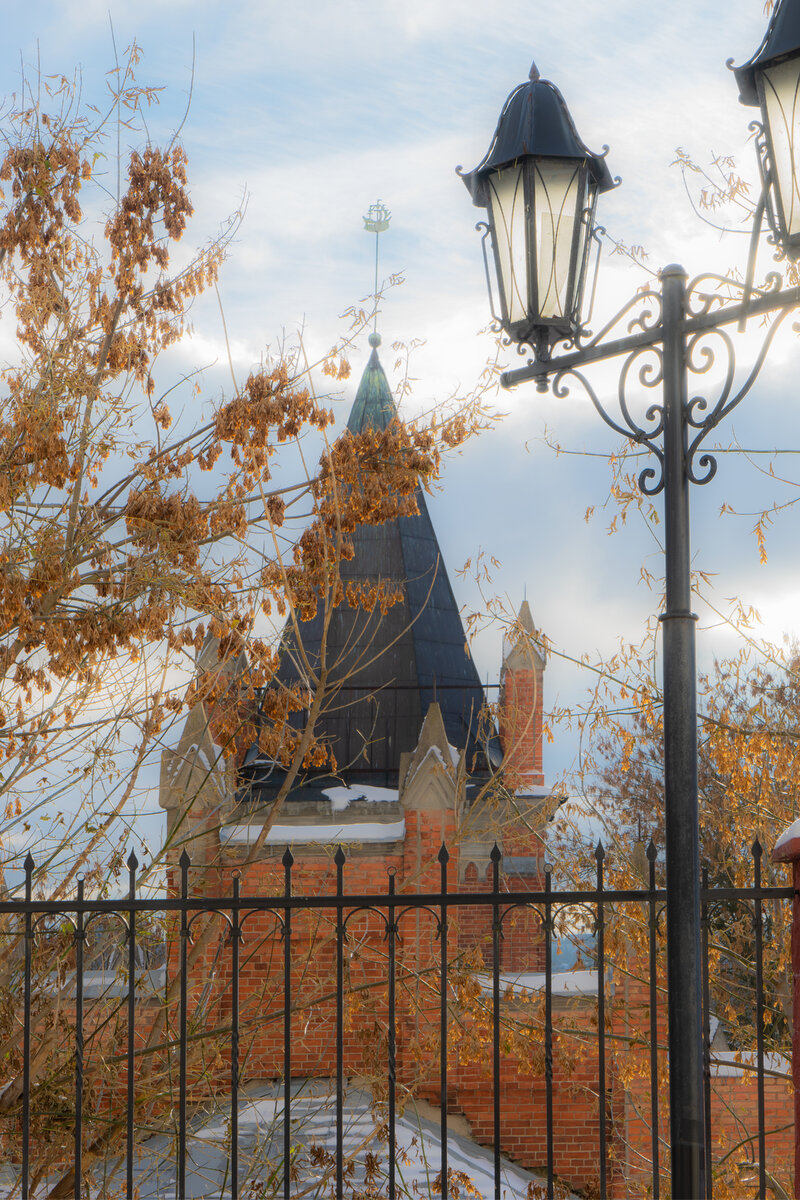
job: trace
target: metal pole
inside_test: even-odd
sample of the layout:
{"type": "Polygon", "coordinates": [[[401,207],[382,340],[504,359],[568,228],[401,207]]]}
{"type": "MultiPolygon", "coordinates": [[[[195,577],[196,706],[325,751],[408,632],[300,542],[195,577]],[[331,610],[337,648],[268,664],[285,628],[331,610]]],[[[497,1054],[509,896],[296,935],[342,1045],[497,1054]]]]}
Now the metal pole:
{"type": "Polygon", "coordinates": [[[686,471],[687,428],[685,414],[687,400],[685,314],[686,272],[673,264],[662,271],[663,337],[665,565],[666,606],[663,616],[663,670],[667,901],[667,987],[668,995],[672,1194],[675,1200],[702,1200],[705,1194],[699,851],[695,642],[695,617],[691,611],[689,483],[686,471]]]}

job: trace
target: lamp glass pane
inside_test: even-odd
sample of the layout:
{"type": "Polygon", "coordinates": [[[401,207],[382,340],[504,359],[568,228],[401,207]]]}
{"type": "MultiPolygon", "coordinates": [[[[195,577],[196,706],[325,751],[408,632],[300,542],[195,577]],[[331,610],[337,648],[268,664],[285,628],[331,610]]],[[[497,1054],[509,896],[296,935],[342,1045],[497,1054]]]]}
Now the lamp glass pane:
{"type": "Polygon", "coordinates": [[[528,300],[525,205],[522,166],[513,166],[489,175],[488,181],[496,253],[499,271],[499,278],[505,316],[509,323],[513,324],[526,318],[528,300]]]}
{"type": "Polygon", "coordinates": [[[797,175],[800,162],[800,59],[794,58],[765,69],[762,76],[762,92],[776,187],[787,235],[791,238],[800,235],[800,180],[797,175]]]}
{"type": "Polygon", "coordinates": [[[576,225],[581,221],[582,209],[581,163],[569,160],[543,159],[534,162],[534,186],[537,304],[539,317],[545,321],[571,317],[574,306],[574,286],[576,254],[576,225]]]}

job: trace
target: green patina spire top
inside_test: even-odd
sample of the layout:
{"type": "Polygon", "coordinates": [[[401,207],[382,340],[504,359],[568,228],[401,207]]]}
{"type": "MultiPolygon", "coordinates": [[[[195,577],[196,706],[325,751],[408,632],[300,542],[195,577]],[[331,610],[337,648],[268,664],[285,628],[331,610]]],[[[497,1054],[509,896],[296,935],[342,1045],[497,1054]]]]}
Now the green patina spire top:
{"type": "Polygon", "coordinates": [[[348,422],[348,431],[356,433],[367,427],[378,429],[386,428],[396,415],[395,403],[385,374],[378,355],[378,348],[381,343],[381,336],[376,332],[369,334],[369,341],[372,351],[359,385],[348,422]]]}

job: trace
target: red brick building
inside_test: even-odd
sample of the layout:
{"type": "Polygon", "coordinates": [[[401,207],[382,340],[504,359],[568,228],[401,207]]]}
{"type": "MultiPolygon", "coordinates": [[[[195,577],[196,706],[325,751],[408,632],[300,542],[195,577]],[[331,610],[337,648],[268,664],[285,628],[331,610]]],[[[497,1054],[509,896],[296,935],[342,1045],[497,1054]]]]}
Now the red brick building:
{"type": "MultiPolygon", "coordinates": [[[[390,870],[398,891],[428,890],[440,886],[439,847],[447,844],[449,888],[478,892],[490,889],[493,845],[501,849],[503,887],[538,891],[544,884],[543,826],[551,804],[542,764],[542,684],[545,665],[527,601],[505,640],[500,675],[500,704],[491,709],[477,674],[422,489],[416,489],[418,514],[355,531],[353,559],[341,565],[345,583],[381,582],[402,589],[402,600],[382,615],[340,606],[327,631],[327,662],[335,664],[328,702],[316,731],[332,748],[339,770],[336,776],[307,772],[289,792],[254,862],[251,853],[283,778],[280,766],[260,756],[257,744],[239,748],[238,758],[224,755],[214,741],[214,714],[198,703],[190,712],[178,748],[163,755],[161,797],[175,859],[185,846],[192,857],[191,889],[229,894],[233,871],[239,871],[244,893],[280,888],[283,878],[282,856],[289,845],[295,858],[292,885],[296,894],[333,891],[332,850],[340,843],[347,854],[346,887],[348,892],[385,892],[390,870]]],[[[439,1009],[427,1003],[420,979],[439,952],[433,923],[417,915],[412,936],[403,931],[401,958],[410,990],[397,1055],[418,1095],[437,1103],[435,1056],[427,1051],[439,1009]],[[430,1081],[419,1079],[422,1059],[430,1063],[430,1081]]],[[[491,1101],[480,1064],[468,1062],[464,1047],[454,1049],[450,1105],[473,1123],[480,1140],[491,1126],[491,1101]]],[[[292,1071],[304,1076],[329,1073],[332,1010],[322,999],[300,1017],[292,1071]]],[[[373,334],[371,353],[349,419],[350,430],[387,425],[396,414],[373,334]]],[[[538,917],[524,911],[505,927],[500,963],[504,973],[539,972],[544,967],[544,943],[538,917]]],[[[278,1004],[275,946],[265,924],[259,945],[242,968],[242,1008],[278,1004]]],[[[451,926],[451,958],[488,966],[491,943],[491,911],[465,908],[451,926]]],[[[289,632],[283,650],[281,681],[295,683],[320,666],[321,615],[301,626],[301,648],[289,632]]],[[[539,1101],[530,1078],[521,1087],[509,1081],[508,1140],[519,1160],[537,1166],[542,1148],[522,1145],[519,1122],[539,1101]]],[[[249,1047],[247,1071],[255,1078],[281,1074],[278,1028],[256,1032],[249,1047]]],[[[319,924],[308,923],[304,931],[308,970],[302,977],[306,988],[324,976],[325,936],[319,924]]],[[[248,669],[245,657],[220,665],[216,644],[208,642],[198,659],[198,672],[225,672],[233,688],[248,669]]],[[[380,984],[381,952],[366,933],[355,974],[380,984]]],[[[368,1075],[363,1045],[350,1051],[350,1073],[368,1075]]],[[[588,1151],[583,1176],[590,1176],[592,1154],[588,1151]]]]}
{"type": "MultiPolygon", "coordinates": [[[[498,705],[487,706],[422,490],[417,488],[417,514],[355,531],[353,560],[341,564],[345,584],[387,584],[403,597],[384,614],[339,606],[323,636],[322,614],[283,637],[280,682],[311,686],[325,644],[330,678],[328,699],[316,732],[332,748],[338,772],[307,771],[297,779],[273,820],[274,802],[284,778],[280,764],[263,756],[256,740],[226,755],[214,741],[214,713],[198,702],[190,711],[179,745],[162,756],[161,798],[175,861],[184,847],[191,855],[190,890],[230,896],[235,872],[244,895],[283,893],[285,850],[291,848],[293,895],[334,894],[336,883],[335,848],[345,849],[345,892],[383,895],[391,872],[397,893],[438,891],[441,881],[440,846],[448,846],[447,889],[478,894],[492,889],[492,847],[502,851],[501,888],[520,892],[544,889],[545,828],[555,804],[545,783],[542,757],[544,657],[526,601],[503,645],[498,705]]],[[[504,922],[499,956],[504,989],[501,1054],[500,1139],[503,1153],[534,1172],[547,1160],[542,981],[545,947],[540,911],[521,908],[504,922]]],[[[447,923],[447,955],[454,971],[448,1048],[448,1109],[483,1146],[494,1141],[494,1099],[487,975],[492,959],[492,907],[464,906],[447,923]]],[[[588,970],[555,980],[553,992],[553,1154],[556,1174],[577,1190],[597,1187],[599,1111],[596,973],[588,970]]],[[[647,1187],[651,1142],[648,1121],[649,995],[634,966],[606,983],[609,1045],[604,1099],[609,1157],[609,1196],[640,1196],[647,1187]]],[[[418,911],[406,915],[398,928],[397,1103],[440,1105],[440,994],[435,980],[442,946],[434,914],[418,911]]],[[[335,1053],[334,917],[309,912],[298,916],[293,928],[292,1077],[329,1078],[335,1053]]],[[[365,915],[349,926],[344,1064],[347,1077],[380,1098],[386,1087],[386,931],[365,915]]],[[[274,920],[265,913],[247,927],[239,975],[243,1076],[252,1082],[280,1079],[284,1064],[282,948],[274,920]]],[[[373,334],[372,351],[350,415],[349,429],[386,426],[396,414],[373,334]]],[[[221,1026],[231,1019],[230,957],[211,941],[197,986],[207,1008],[217,1007],[221,1026]]],[[[747,1126],[756,1105],[753,1081],[733,1063],[720,1110],[731,1127],[747,1126]]],[[[245,656],[221,664],[217,646],[209,640],[198,658],[197,673],[222,672],[234,691],[249,669],[245,656]]],[[[213,1048],[197,1070],[210,1078],[219,1067],[213,1048]]],[[[776,1104],[781,1107],[784,1085],[775,1081],[776,1104]]]]}

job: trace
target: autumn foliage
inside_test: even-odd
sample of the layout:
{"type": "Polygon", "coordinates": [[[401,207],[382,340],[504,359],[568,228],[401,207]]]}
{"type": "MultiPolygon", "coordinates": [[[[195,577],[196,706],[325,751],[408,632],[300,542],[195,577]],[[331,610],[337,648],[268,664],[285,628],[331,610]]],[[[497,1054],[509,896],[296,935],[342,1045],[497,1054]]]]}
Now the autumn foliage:
{"type": "MultiPolygon", "coordinates": [[[[113,134],[141,140],[141,114],[154,95],[133,79],[139,52],[134,47],[127,62],[109,76],[110,105],[103,117],[81,103],[67,79],[42,80],[43,103],[19,107],[7,118],[1,170],[0,285],[4,294],[3,323],[14,344],[2,373],[0,485],[0,711],[2,783],[10,816],[30,825],[32,799],[69,794],[105,814],[93,822],[84,867],[135,793],[137,774],[151,746],[183,705],[189,660],[211,632],[226,656],[248,645],[251,688],[263,687],[275,675],[273,620],[304,618],[343,599],[338,563],[351,552],[349,536],[358,522],[381,522],[414,509],[414,487],[435,477],[442,447],[460,443],[471,424],[465,414],[328,440],[333,418],[329,401],[315,392],[313,365],[300,371],[296,352],[262,362],[230,397],[205,396],[192,378],[171,382],[170,400],[188,398],[199,419],[192,427],[173,417],[157,382],[168,370],[161,357],[186,334],[188,306],[216,284],[236,215],[220,239],[191,254],[182,244],[192,215],[185,152],[176,140],[161,148],[144,141],[117,164],[108,158],[113,134]],[[320,467],[306,475],[299,454],[297,482],[273,483],[274,456],[290,450],[308,431],[318,440],[320,467]],[[108,755],[121,738],[130,751],[123,785],[108,755]]],[[[310,698],[284,695],[273,700],[274,721],[263,721],[262,737],[299,752],[299,741],[282,736],[287,714],[310,698]]],[[[346,343],[334,347],[320,364],[324,376],[347,377],[346,343]]],[[[351,593],[350,604],[375,603],[375,596],[351,593]]],[[[16,829],[6,831],[7,853],[12,853],[16,829]]],[[[56,820],[73,820],[58,802],[56,820]]],[[[353,337],[366,315],[356,313],[353,337]]]]}

